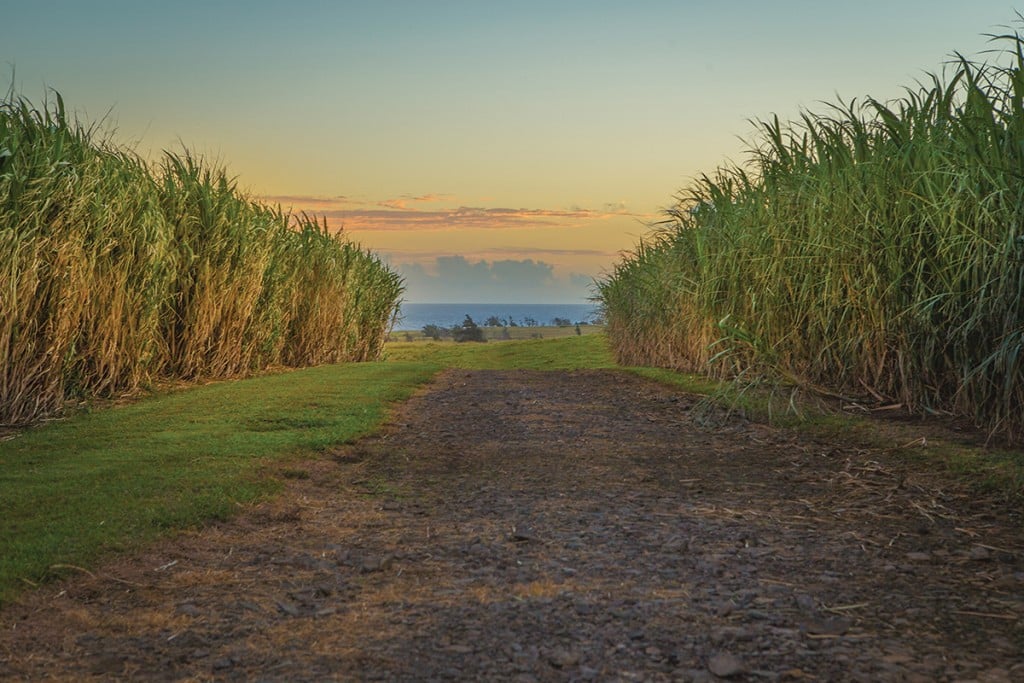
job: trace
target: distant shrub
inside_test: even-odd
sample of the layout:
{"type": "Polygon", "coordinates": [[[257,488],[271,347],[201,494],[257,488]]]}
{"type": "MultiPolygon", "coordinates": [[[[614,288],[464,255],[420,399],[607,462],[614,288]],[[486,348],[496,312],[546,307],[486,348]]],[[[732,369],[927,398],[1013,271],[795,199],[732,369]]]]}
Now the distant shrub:
{"type": "Polygon", "coordinates": [[[434,340],[439,340],[443,337],[448,336],[449,332],[447,329],[433,324],[428,324],[422,328],[422,331],[425,336],[434,340]]]}
{"type": "Polygon", "coordinates": [[[483,330],[475,323],[471,317],[467,314],[461,326],[452,328],[452,333],[453,339],[457,342],[486,342],[483,330]]]}

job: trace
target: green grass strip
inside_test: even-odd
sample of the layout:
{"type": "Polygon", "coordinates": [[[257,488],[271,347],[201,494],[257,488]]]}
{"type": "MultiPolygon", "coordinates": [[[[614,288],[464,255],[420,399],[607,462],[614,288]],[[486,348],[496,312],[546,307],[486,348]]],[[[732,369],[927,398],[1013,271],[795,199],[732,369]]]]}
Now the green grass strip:
{"type": "Polygon", "coordinates": [[[469,369],[519,369],[542,370],[606,369],[617,367],[608,347],[607,340],[603,334],[592,334],[581,336],[571,336],[555,339],[535,339],[519,341],[505,341],[480,344],[447,342],[397,342],[389,344],[385,351],[385,359],[391,361],[422,362],[433,362],[442,366],[469,369]]]}
{"type": "Polygon", "coordinates": [[[440,368],[433,362],[373,363],[325,366],[243,380],[214,384],[142,400],[134,404],[92,412],[30,430],[0,445],[0,603],[8,600],[26,586],[54,578],[53,565],[89,565],[111,552],[127,550],[172,530],[191,527],[227,516],[241,505],[273,492],[278,484],[260,471],[267,463],[322,450],[378,429],[390,404],[406,398],[440,368]]]}

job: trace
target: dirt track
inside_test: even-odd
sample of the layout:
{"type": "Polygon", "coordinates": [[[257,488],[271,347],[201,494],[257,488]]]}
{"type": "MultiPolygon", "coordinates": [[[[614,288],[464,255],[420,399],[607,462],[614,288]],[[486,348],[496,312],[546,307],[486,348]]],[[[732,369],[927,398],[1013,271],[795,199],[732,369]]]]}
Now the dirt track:
{"type": "Polygon", "coordinates": [[[289,477],[287,494],[224,523],[180,537],[71,581],[25,595],[21,604],[0,611],[0,679],[312,680],[716,680],[717,675],[731,680],[1024,681],[1024,546],[1018,512],[972,495],[946,476],[910,468],[885,453],[810,441],[790,433],[697,409],[695,399],[621,372],[560,373],[451,371],[401,409],[384,434],[281,473],[289,477]]]}

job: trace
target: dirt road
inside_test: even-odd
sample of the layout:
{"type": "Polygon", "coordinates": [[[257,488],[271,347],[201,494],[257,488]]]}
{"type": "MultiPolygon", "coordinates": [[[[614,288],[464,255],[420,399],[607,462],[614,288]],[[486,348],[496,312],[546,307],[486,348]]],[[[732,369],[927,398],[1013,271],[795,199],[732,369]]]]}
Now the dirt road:
{"type": "Polygon", "coordinates": [[[269,680],[504,680],[999,681],[1024,680],[1024,544],[1020,516],[1004,504],[974,495],[950,477],[903,464],[890,454],[823,442],[697,408],[697,399],[625,373],[448,372],[397,412],[384,434],[280,472],[289,479],[285,495],[226,522],[158,544],[145,553],[24,596],[23,603],[0,611],[0,679],[269,680]]]}

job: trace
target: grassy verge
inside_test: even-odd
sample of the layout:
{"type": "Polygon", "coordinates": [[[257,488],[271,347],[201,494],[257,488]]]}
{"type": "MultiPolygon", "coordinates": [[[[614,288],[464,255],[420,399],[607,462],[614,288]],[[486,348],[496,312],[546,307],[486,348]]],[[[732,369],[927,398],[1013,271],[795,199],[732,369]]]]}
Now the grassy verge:
{"type": "Polygon", "coordinates": [[[779,427],[795,430],[809,438],[890,452],[924,468],[940,468],[961,477],[980,493],[996,495],[1010,501],[1024,502],[1024,449],[985,446],[983,433],[969,429],[961,433],[939,419],[888,419],[839,410],[834,402],[810,401],[805,394],[781,394],[771,388],[759,388],[661,368],[647,367],[630,367],[625,370],[690,393],[706,396],[711,404],[735,411],[756,422],[769,422],[779,427]]]}
{"type": "Polygon", "coordinates": [[[616,367],[603,334],[582,336],[568,336],[557,339],[536,339],[505,343],[399,342],[388,344],[384,358],[391,361],[432,362],[444,367],[454,367],[470,369],[514,369],[563,370],[609,368],[616,367]]]}
{"type": "Polygon", "coordinates": [[[323,366],[240,381],[218,383],[143,400],[135,404],[93,412],[26,431],[0,445],[0,549],[0,602],[10,599],[18,589],[60,575],[54,565],[89,565],[107,553],[131,548],[170,530],[184,528],[227,516],[240,505],[275,491],[275,482],[259,471],[269,462],[312,452],[364,435],[379,426],[390,403],[403,399],[435,373],[439,366],[427,362],[379,363],[323,366]]]}

